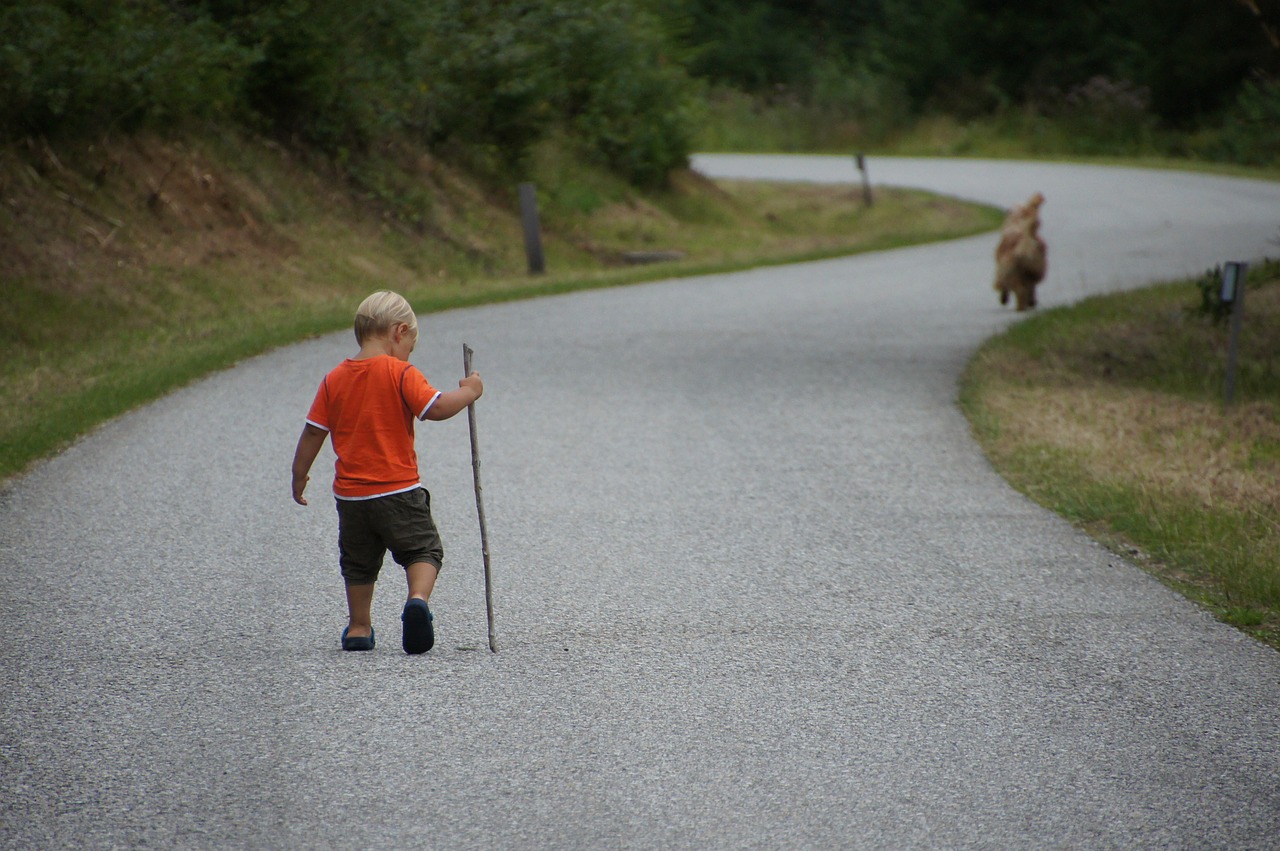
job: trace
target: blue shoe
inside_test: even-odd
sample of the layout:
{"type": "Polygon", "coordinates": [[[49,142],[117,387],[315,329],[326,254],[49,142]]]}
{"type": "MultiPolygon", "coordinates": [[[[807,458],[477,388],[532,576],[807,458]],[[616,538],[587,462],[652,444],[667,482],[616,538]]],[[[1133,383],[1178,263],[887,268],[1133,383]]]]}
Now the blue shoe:
{"type": "Polygon", "coordinates": [[[434,644],[433,616],[426,602],[418,598],[413,598],[406,603],[401,617],[403,625],[402,643],[405,653],[413,655],[424,653],[431,649],[434,644]]]}
{"type": "Polygon", "coordinates": [[[341,642],[343,651],[364,651],[373,650],[376,644],[376,640],[372,627],[370,636],[364,637],[352,637],[348,638],[349,627],[343,629],[341,642]]]}

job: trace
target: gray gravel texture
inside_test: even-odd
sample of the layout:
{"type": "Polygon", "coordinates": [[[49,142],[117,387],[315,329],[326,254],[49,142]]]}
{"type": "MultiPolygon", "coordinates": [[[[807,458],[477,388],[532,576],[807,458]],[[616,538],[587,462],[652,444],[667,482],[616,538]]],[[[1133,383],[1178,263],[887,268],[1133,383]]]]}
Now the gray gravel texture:
{"type": "MultiPolygon", "coordinates": [[[[658,283],[429,315],[414,360],[440,386],[455,386],[466,341],[488,388],[476,411],[502,652],[487,652],[480,546],[465,416],[419,426],[419,454],[448,552],[434,599],[440,643],[422,658],[399,651],[402,573],[389,559],[374,610],[379,648],[361,655],[338,650],[345,611],[337,569],[330,450],[316,462],[307,509],[289,501],[289,460],[320,375],[355,348],[349,333],[315,339],[242,363],[105,426],[0,493],[0,844],[7,848],[1042,848],[1280,848],[1280,655],[1231,629],[1012,491],[985,462],[955,404],[957,375],[978,343],[1016,319],[991,290],[993,234],[941,244],[825,262],[658,283]]],[[[1040,292],[1045,306],[1276,252],[1280,183],[1098,167],[870,158],[874,183],[921,186],[1006,207],[1042,190],[1050,273],[1040,292]]],[[[705,156],[695,162],[706,174],[849,182],[857,200],[853,158],[705,156]]]]}

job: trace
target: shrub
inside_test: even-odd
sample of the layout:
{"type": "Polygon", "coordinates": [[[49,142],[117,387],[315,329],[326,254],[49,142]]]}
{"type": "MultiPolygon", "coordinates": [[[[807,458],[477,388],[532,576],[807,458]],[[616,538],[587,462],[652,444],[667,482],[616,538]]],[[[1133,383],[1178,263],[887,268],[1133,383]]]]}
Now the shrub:
{"type": "Polygon", "coordinates": [[[362,149],[404,123],[410,81],[405,60],[420,41],[423,21],[418,5],[407,0],[375,0],[357,5],[335,0],[290,0],[274,4],[246,4],[247,12],[233,2],[225,4],[221,21],[242,45],[256,47],[256,58],[244,77],[243,105],[261,124],[283,135],[294,137],[334,154],[362,149]]]}
{"type": "Polygon", "coordinates": [[[1084,83],[1070,88],[1049,110],[1051,115],[1066,125],[1069,139],[1076,153],[1091,154],[1140,153],[1148,149],[1153,141],[1157,122],[1150,110],[1150,90],[1126,81],[1114,81],[1102,76],[1094,76],[1084,83]]]}
{"type": "Polygon", "coordinates": [[[565,127],[596,160],[636,183],[656,184],[686,159],[691,143],[691,85],[680,64],[669,60],[666,36],[654,18],[639,11],[632,0],[432,0],[289,0],[268,4],[237,0],[48,0],[12,5],[0,11],[0,134],[9,139],[27,134],[91,135],[107,129],[169,124],[193,117],[233,118],[316,147],[339,158],[388,140],[409,137],[430,147],[450,148],[469,162],[509,176],[519,170],[532,147],[556,127],[565,127]]]}
{"type": "Polygon", "coordinates": [[[1221,155],[1229,160],[1250,165],[1270,165],[1280,163],[1280,80],[1259,77],[1246,82],[1232,108],[1228,111],[1221,134],[1221,155]]]}
{"type": "Polygon", "coordinates": [[[617,0],[604,0],[585,10],[580,4],[562,6],[558,11],[559,26],[550,31],[552,54],[560,58],[558,104],[568,127],[591,157],[634,184],[651,186],[663,183],[671,169],[684,165],[692,145],[693,85],[681,66],[672,60],[657,24],[617,0]]]}
{"type": "Polygon", "coordinates": [[[31,2],[12,5],[0,12],[0,132],[7,139],[29,134],[60,135],[164,125],[187,118],[223,115],[234,108],[239,80],[253,52],[235,45],[211,19],[203,15],[183,19],[160,0],[113,2],[109,0],[63,0],[59,2],[31,2]]]}
{"type": "Polygon", "coordinates": [[[909,123],[910,117],[907,94],[901,83],[884,75],[873,72],[862,66],[852,66],[832,61],[816,63],[810,101],[811,108],[829,124],[847,121],[855,125],[864,145],[879,142],[909,123]]]}
{"type": "Polygon", "coordinates": [[[1215,326],[1226,322],[1232,312],[1232,303],[1222,301],[1223,268],[1219,266],[1205,272],[1195,283],[1200,296],[1199,304],[1187,309],[1189,314],[1193,316],[1207,317],[1215,326]]]}

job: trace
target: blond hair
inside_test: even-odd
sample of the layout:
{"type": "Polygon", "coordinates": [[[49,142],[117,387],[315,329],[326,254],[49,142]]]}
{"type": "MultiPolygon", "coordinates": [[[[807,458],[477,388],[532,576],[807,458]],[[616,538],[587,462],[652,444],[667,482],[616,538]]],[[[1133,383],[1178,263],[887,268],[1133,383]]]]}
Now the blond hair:
{"type": "Polygon", "coordinates": [[[363,345],[367,339],[384,336],[397,324],[406,323],[416,337],[419,330],[416,316],[408,301],[398,294],[390,291],[378,291],[367,297],[357,309],[354,325],[354,330],[358,345],[363,345]]]}

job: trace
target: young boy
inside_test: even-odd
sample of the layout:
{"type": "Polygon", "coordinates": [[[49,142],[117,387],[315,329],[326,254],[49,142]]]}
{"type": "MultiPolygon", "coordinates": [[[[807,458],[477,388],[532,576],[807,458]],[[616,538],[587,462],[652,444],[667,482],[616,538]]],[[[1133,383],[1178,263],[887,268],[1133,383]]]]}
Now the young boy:
{"type": "Polygon", "coordinates": [[[342,650],[373,650],[375,642],[371,611],[375,583],[387,549],[406,572],[408,596],[402,615],[402,647],[409,655],[427,652],[434,644],[433,616],[427,604],[442,564],[443,548],[430,512],[430,494],[421,486],[414,444],[414,419],[440,421],[456,415],[483,394],[483,383],[476,371],[460,380],[458,389],[440,393],[408,359],[418,338],[417,318],[408,302],[398,294],[382,290],[366,298],[357,310],[354,328],[360,351],[327,374],[318,389],[297,446],[292,466],[292,491],[295,502],[307,506],[304,494],[310,468],[328,435],[337,457],[334,484],[339,520],[340,565],[346,592],[350,620],[342,635],[342,650]]]}

